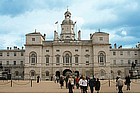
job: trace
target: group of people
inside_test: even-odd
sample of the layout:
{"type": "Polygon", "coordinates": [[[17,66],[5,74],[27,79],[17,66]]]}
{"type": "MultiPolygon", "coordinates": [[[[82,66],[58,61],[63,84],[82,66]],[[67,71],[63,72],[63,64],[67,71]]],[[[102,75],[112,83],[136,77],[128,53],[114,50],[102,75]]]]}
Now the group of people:
{"type": "Polygon", "coordinates": [[[94,90],[98,92],[96,93],[99,93],[101,84],[100,83],[99,79],[94,78],[94,76],[90,78],[88,77],[83,76],[79,77],[79,76],[74,77],[70,75],[66,76],[67,77],[60,76],[59,81],[61,89],[64,85],[64,81],[66,86],[66,87],[69,91],[69,93],[73,93],[73,89],[76,88],[81,90],[81,93],[87,93],[88,87],[90,88],[90,92],[93,93],[94,91],[94,90]]]}
{"type": "Polygon", "coordinates": [[[125,82],[123,82],[123,78],[122,80],[121,76],[117,76],[116,79],[116,86],[118,89],[118,93],[123,93],[123,89],[122,91],[124,84],[126,85],[126,90],[130,90],[130,84],[131,82],[130,77],[128,74],[125,78],[125,82]]]}

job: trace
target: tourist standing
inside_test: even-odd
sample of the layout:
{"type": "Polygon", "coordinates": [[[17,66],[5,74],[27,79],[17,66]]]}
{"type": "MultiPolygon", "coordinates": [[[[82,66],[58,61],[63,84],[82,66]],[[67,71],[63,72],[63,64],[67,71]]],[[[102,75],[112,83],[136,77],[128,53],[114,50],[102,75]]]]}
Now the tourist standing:
{"type": "Polygon", "coordinates": [[[64,85],[64,79],[61,75],[60,80],[60,84],[61,90],[64,85]]]}
{"type": "Polygon", "coordinates": [[[37,83],[39,83],[40,77],[38,74],[37,79],[37,83]]]}
{"type": "Polygon", "coordinates": [[[83,93],[83,86],[82,82],[83,80],[83,76],[81,76],[79,81],[79,85],[81,90],[81,93],[83,93]]]}
{"type": "Polygon", "coordinates": [[[100,83],[99,79],[98,77],[95,83],[95,89],[97,92],[98,93],[99,93],[101,84],[100,83]]]}
{"type": "Polygon", "coordinates": [[[77,76],[75,79],[77,89],[79,89],[79,82],[80,78],[77,76]]]}
{"type": "Polygon", "coordinates": [[[68,80],[68,85],[69,93],[73,93],[74,84],[74,80],[71,75],[68,80]]]}
{"type": "Polygon", "coordinates": [[[96,80],[94,77],[94,75],[89,81],[89,85],[91,93],[93,93],[96,80]]]}
{"type": "Polygon", "coordinates": [[[87,79],[83,76],[82,82],[83,92],[83,93],[87,93],[87,89],[88,83],[87,79]]]}
{"type": "Polygon", "coordinates": [[[130,82],[131,84],[130,76],[129,75],[125,77],[125,84],[127,87],[126,91],[127,90],[130,90],[130,82]]]}
{"type": "Polygon", "coordinates": [[[118,88],[118,93],[123,93],[122,89],[123,87],[123,81],[120,76],[119,78],[118,76],[118,79],[116,85],[118,88]]]}

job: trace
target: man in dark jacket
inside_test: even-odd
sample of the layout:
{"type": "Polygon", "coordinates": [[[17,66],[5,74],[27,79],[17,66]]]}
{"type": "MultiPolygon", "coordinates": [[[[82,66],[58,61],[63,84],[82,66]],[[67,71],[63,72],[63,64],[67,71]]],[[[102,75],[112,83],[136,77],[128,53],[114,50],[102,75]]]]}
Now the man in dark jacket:
{"type": "Polygon", "coordinates": [[[129,75],[125,77],[125,85],[127,86],[127,90],[130,90],[130,82],[131,84],[130,76],[129,75]]]}
{"type": "Polygon", "coordinates": [[[89,81],[89,85],[91,93],[93,93],[96,80],[93,75],[93,79],[92,77],[89,81]]]}

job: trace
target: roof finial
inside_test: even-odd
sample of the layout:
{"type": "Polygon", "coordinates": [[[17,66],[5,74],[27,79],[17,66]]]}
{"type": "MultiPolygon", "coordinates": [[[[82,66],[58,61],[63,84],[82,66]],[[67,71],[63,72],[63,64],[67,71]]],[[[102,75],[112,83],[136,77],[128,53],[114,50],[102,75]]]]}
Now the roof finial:
{"type": "Polygon", "coordinates": [[[35,28],[35,32],[36,34],[36,30],[35,28]]]}
{"type": "Polygon", "coordinates": [[[67,12],[68,10],[68,5],[67,7],[67,12]]]}

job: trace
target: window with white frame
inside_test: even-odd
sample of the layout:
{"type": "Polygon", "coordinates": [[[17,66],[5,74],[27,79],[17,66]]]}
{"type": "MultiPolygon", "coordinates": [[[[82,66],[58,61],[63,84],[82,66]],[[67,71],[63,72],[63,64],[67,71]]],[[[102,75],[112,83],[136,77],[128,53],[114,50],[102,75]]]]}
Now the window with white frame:
{"type": "Polygon", "coordinates": [[[116,55],[116,53],[117,52],[113,51],[113,55],[116,55]]]}
{"type": "Polygon", "coordinates": [[[128,60],[128,64],[131,64],[131,60],[128,60]]]}
{"type": "Polygon", "coordinates": [[[78,65],[79,61],[79,59],[78,55],[75,55],[75,65],[78,65]]]}
{"type": "Polygon", "coordinates": [[[106,56],[105,52],[102,51],[98,53],[98,63],[101,65],[105,65],[106,63],[106,56]]]}
{"type": "Polygon", "coordinates": [[[36,52],[31,52],[29,56],[29,62],[31,65],[35,65],[37,62],[37,56],[36,52]]]}
{"type": "Polygon", "coordinates": [[[51,56],[47,55],[46,56],[46,65],[49,65],[49,57],[51,56]]]}
{"type": "Polygon", "coordinates": [[[123,51],[120,51],[120,55],[123,55],[123,51]]]}
{"type": "Polygon", "coordinates": [[[71,65],[72,63],[72,54],[69,52],[65,52],[63,58],[63,64],[66,65],[71,65]]]}
{"type": "Polygon", "coordinates": [[[121,65],[123,65],[123,60],[121,60],[121,65]]]}
{"type": "Polygon", "coordinates": [[[56,65],[60,65],[60,55],[56,55],[56,65]]]}
{"type": "Polygon", "coordinates": [[[7,52],[7,56],[9,56],[9,52],[7,52]]]}
{"type": "Polygon", "coordinates": [[[116,65],[116,60],[113,60],[113,64],[116,65]]]}
{"type": "Polygon", "coordinates": [[[9,61],[8,60],[6,64],[9,65],[9,61]]]}

